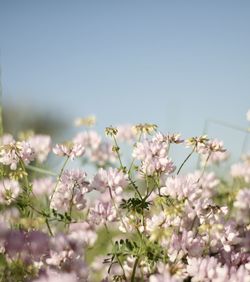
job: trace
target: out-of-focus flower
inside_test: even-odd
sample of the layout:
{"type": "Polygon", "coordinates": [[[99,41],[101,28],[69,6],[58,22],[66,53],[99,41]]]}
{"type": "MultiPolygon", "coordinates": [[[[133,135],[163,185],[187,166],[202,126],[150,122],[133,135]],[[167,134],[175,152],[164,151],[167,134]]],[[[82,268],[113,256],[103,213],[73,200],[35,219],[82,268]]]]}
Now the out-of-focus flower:
{"type": "Polygon", "coordinates": [[[87,149],[89,149],[94,150],[98,148],[101,142],[101,138],[99,134],[95,131],[91,130],[92,131],[84,131],[77,134],[73,140],[74,144],[78,144],[81,145],[87,149]]]}
{"type": "Polygon", "coordinates": [[[34,282],[77,282],[79,281],[75,273],[58,272],[54,271],[49,271],[45,274],[40,276],[41,277],[32,281],[34,282]]]}
{"type": "Polygon", "coordinates": [[[113,146],[110,143],[102,141],[100,144],[97,148],[91,151],[90,156],[90,161],[97,164],[99,166],[103,166],[108,163],[114,163],[116,160],[116,156],[112,149],[113,146]]]}
{"type": "Polygon", "coordinates": [[[47,135],[33,135],[27,140],[33,149],[35,153],[35,158],[41,163],[42,163],[46,160],[49,153],[51,149],[51,137],[47,135]]]}
{"type": "Polygon", "coordinates": [[[75,119],[74,121],[74,125],[77,127],[86,126],[90,127],[94,125],[95,125],[96,121],[96,117],[93,115],[89,116],[83,118],[79,118],[81,117],[75,119]]]}
{"type": "Polygon", "coordinates": [[[116,215],[117,213],[115,207],[109,202],[104,202],[98,201],[95,205],[95,207],[90,209],[90,213],[89,217],[91,222],[93,222],[98,225],[106,223],[107,221],[110,222],[114,221],[116,219],[116,215]]]}
{"type": "MultiPolygon", "coordinates": [[[[201,135],[203,136],[193,137],[189,138],[185,141],[186,145],[187,148],[191,148],[195,150],[199,153],[203,153],[204,151],[205,146],[209,139],[208,138],[206,135],[201,135]]],[[[205,151],[206,153],[206,150],[205,151]]]]}
{"type": "Polygon", "coordinates": [[[82,171],[78,170],[71,170],[73,171],[66,170],[62,175],[58,186],[55,191],[50,204],[53,209],[66,212],[74,206],[81,211],[85,207],[86,203],[85,195],[89,190],[89,183],[86,179],[86,173],[82,171]]]}
{"type": "Polygon", "coordinates": [[[246,117],[247,121],[250,121],[250,109],[249,109],[246,114],[246,117]]]}
{"type": "Polygon", "coordinates": [[[8,144],[1,147],[0,152],[0,162],[5,165],[10,166],[11,171],[12,170],[16,170],[17,169],[17,165],[19,161],[19,158],[17,154],[16,153],[17,148],[16,150],[15,142],[12,142],[8,144]]]}
{"type": "Polygon", "coordinates": [[[240,190],[236,196],[236,199],[234,203],[234,207],[236,208],[236,213],[239,220],[245,223],[250,223],[250,189],[246,188],[241,190],[240,190]]]}
{"type": "Polygon", "coordinates": [[[55,188],[55,183],[53,179],[51,177],[48,177],[44,178],[34,179],[32,184],[33,184],[32,186],[33,190],[32,188],[33,193],[37,196],[47,195],[48,197],[53,191],[54,186],[55,188]]]}
{"type": "Polygon", "coordinates": [[[69,240],[73,242],[73,241],[82,246],[92,247],[96,241],[97,239],[97,235],[93,227],[93,224],[91,224],[85,221],[86,222],[72,223],[70,224],[69,228],[69,232],[68,236],[69,240]]]}
{"type": "Polygon", "coordinates": [[[101,168],[94,177],[91,184],[92,188],[96,189],[97,191],[104,192],[108,189],[110,189],[111,194],[117,195],[121,194],[123,190],[128,184],[127,175],[115,168],[110,168],[107,170],[105,170],[101,168]]]}
{"type": "Polygon", "coordinates": [[[72,143],[73,144],[56,144],[56,145],[53,149],[53,153],[58,156],[66,156],[72,160],[73,160],[77,157],[78,157],[82,156],[85,152],[85,148],[81,145],[80,144],[76,144],[72,143]]]}
{"type": "Polygon", "coordinates": [[[195,282],[204,281],[228,281],[229,277],[228,271],[228,267],[226,265],[222,266],[215,257],[203,257],[205,258],[199,257],[201,258],[188,258],[187,273],[192,277],[191,281],[195,282]]]}
{"type": "Polygon", "coordinates": [[[3,145],[5,145],[15,142],[14,137],[10,134],[5,134],[1,137],[0,138],[0,143],[1,147],[3,145]]]}
{"type": "Polygon", "coordinates": [[[116,136],[117,140],[121,141],[122,142],[128,142],[130,143],[135,141],[137,134],[137,132],[134,126],[128,124],[126,125],[121,125],[117,126],[118,131],[116,136]]]}
{"type": "Polygon", "coordinates": [[[239,177],[244,179],[246,181],[244,182],[250,183],[250,160],[249,156],[245,156],[243,159],[243,162],[240,162],[232,165],[231,168],[231,174],[234,178],[239,177]]]}
{"type": "Polygon", "coordinates": [[[145,124],[139,124],[135,125],[135,129],[136,129],[138,133],[143,133],[150,134],[155,131],[156,131],[157,127],[157,125],[155,124],[143,123],[145,124]]]}
{"type": "Polygon", "coordinates": [[[155,134],[153,138],[154,141],[163,142],[171,144],[171,143],[178,144],[182,143],[185,141],[180,138],[181,134],[176,134],[176,133],[164,135],[163,134],[158,132],[158,133],[155,134]]]}
{"type": "Polygon", "coordinates": [[[6,179],[2,179],[4,180],[0,181],[0,203],[2,204],[6,204],[8,205],[14,201],[15,201],[18,196],[20,192],[20,187],[18,182],[14,180],[6,179]]]}
{"type": "Polygon", "coordinates": [[[0,153],[0,161],[2,164],[10,166],[10,169],[15,170],[17,169],[17,165],[21,159],[25,164],[27,164],[35,159],[35,153],[33,149],[30,145],[29,142],[23,141],[21,142],[12,142],[6,145],[1,146],[0,153]]]}
{"type": "Polygon", "coordinates": [[[49,266],[55,267],[59,270],[63,272],[75,273],[77,277],[77,281],[87,281],[88,274],[88,270],[86,264],[82,258],[83,250],[83,245],[73,237],[67,236],[63,234],[59,234],[50,239],[50,255],[47,257],[46,262],[49,266]]]}

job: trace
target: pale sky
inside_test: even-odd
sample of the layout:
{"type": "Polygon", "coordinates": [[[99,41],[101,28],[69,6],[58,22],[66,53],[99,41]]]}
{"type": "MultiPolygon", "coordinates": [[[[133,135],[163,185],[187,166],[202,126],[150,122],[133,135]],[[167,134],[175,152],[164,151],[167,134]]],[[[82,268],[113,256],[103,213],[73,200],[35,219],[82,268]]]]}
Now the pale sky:
{"type": "MultiPolygon", "coordinates": [[[[65,117],[72,121],[74,117],[95,114],[98,120],[98,126],[100,130],[111,124],[126,123],[151,122],[157,123],[162,131],[180,131],[186,136],[201,134],[206,119],[211,118],[246,127],[245,113],[250,106],[250,0],[168,1],[131,0],[121,1],[84,1],[44,0],[40,1],[0,0],[0,43],[2,78],[5,102],[13,102],[32,105],[65,117]]],[[[239,147],[242,142],[243,135],[228,129],[216,126],[209,126],[211,134],[224,138],[239,147]]]]}

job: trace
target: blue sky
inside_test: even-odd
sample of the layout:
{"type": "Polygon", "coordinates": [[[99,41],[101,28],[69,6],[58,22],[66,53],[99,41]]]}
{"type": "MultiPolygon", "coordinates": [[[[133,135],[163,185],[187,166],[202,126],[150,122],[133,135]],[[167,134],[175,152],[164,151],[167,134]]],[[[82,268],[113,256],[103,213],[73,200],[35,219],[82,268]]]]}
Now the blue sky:
{"type": "MultiPolygon", "coordinates": [[[[131,0],[121,1],[68,1],[60,0],[26,1],[0,0],[0,41],[2,76],[5,101],[34,105],[40,109],[44,109],[72,120],[76,116],[96,115],[98,119],[98,128],[103,129],[106,125],[122,123],[154,122],[158,124],[162,131],[182,131],[185,136],[201,134],[206,118],[213,118],[246,127],[245,114],[250,105],[250,1],[246,0],[168,1],[131,0]]],[[[240,145],[242,135],[211,124],[210,129],[212,135],[220,135],[240,145]]]]}

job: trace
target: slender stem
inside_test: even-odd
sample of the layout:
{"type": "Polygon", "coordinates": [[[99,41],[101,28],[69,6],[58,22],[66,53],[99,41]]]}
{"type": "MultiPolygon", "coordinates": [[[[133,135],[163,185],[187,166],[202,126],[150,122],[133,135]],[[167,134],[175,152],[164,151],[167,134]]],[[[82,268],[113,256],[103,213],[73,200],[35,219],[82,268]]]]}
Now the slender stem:
{"type": "Polygon", "coordinates": [[[24,180],[26,188],[27,189],[26,192],[30,192],[28,191],[29,189],[29,181],[28,179],[26,170],[25,165],[21,157],[17,154],[17,156],[18,156],[21,167],[24,172],[24,180]]]}
{"type": "MultiPolygon", "coordinates": [[[[129,167],[128,173],[130,174],[132,168],[135,161],[135,158],[133,158],[131,163],[129,167]]],[[[142,133],[141,131],[137,142],[140,142],[141,141],[142,133]]]]}
{"type": "MultiPolygon", "coordinates": [[[[114,243],[113,243],[111,234],[108,228],[107,223],[104,223],[105,229],[108,235],[108,237],[110,241],[113,248],[114,248],[114,243]]],[[[125,276],[125,271],[121,262],[118,256],[116,255],[117,260],[123,272],[123,275],[125,279],[125,281],[127,281],[126,274],[125,276]]]]}
{"type": "Polygon", "coordinates": [[[136,269],[139,261],[139,257],[137,257],[134,264],[132,273],[131,278],[131,282],[134,282],[135,280],[136,269]]]}
{"type": "Polygon", "coordinates": [[[128,231],[126,226],[123,220],[121,215],[120,214],[119,210],[115,203],[114,199],[112,195],[112,192],[110,188],[108,188],[109,190],[110,197],[113,205],[115,208],[116,212],[120,219],[124,228],[128,234],[128,231]]]}
{"type": "Polygon", "coordinates": [[[26,168],[29,170],[43,174],[54,176],[57,176],[57,173],[49,171],[45,169],[37,167],[30,165],[26,165],[26,168]]]}
{"type": "Polygon", "coordinates": [[[226,127],[231,128],[235,130],[241,131],[244,132],[249,132],[249,129],[248,129],[234,125],[232,125],[232,124],[217,120],[209,119],[211,120],[207,120],[207,122],[211,122],[217,124],[219,124],[226,127]]]}
{"type": "Polygon", "coordinates": [[[177,176],[179,174],[181,170],[184,165],[188,160],[194,152],[196,147],[195,145],[190,153],[185,159],[179,168],[177,172],[177,176]]]}
{"type": "Polygon", "coordinates": [[[202,177],[204,173],[209,159],[212,153],[211,151],[210,151],[206,159],[203,169],[199,178],[197,181],[197,184],[199,182],[202,177]]]}
{"type": "Polygon", "coordinates": [[[140,198],[142,200],[143,199],[138,189],[138,188],[135,183],[131,178],[130,175],[128,178],[131,184],[132,184],[132,188],[133,187],[140,198]]]}
{"type": "Polygon", "coordinates": [[[64,162],[59,174],[58,179],[56,183],[55,187],[52,193],[49,203],[51,203],[52,200],[55,192],[59,183],[64,170],[69,159],[69,158],[68,156],[64,162]]]}
{"type": "Polygon", "coordinates": [[[53,236],[53,233],[49,224],[48,218],[46,218],[45,221],[47,227],[51,236],[53,236]]]}
{"type": "Polygon", "coordinates": [[[124,168],[122,163],[121,158],[119,151],[119,147],[117,141],[115,137],[115,135],[113,135],[113,139],[116,147],[115,153],[116,152],[120,165],[120,168],[123,169],[124,168]]]}

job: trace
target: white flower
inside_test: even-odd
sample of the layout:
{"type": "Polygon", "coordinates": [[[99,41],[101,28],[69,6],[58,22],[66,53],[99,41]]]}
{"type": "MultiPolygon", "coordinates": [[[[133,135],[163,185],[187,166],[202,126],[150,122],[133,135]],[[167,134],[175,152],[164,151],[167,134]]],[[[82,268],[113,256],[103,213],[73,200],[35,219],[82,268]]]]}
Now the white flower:
{"type": "Polygon", "coordinates": [[[53,149],[53,153],[57,155],[58,156],[66,156],[72,160],[73,160],[77,157],[78,157],[82,156],[85,152],[85,148],[80,144],[56,144],[56,145],[53,149]]]}
{"type": "Polygon", "coordinates": [[[3,179],[0,183],[0,203],[9,205],[12,202],[17,198],[20,192],[20,187],[18,182],[14,180],[7,179],[3,179]]]}
{"type": "Polygon", "coordinates": [[[34,150],[36,159],[41,163],[45,161],[51,149],[51,137],[47,135],[34,135],[28,139],[28,141],[33,149],[34,150]]]}
{"type": "Polygon", "coordinates": [[[108,189],[116,195],[117,195],[121,194],[123,190],[128,184],[127,175],[115,168],[109,168],[108,170],[104,170],[103,168],[99,169],[96,175],[95,175],[91,184],[92,188],[93,188],[101,192],[104,192],[108,189]]]}

